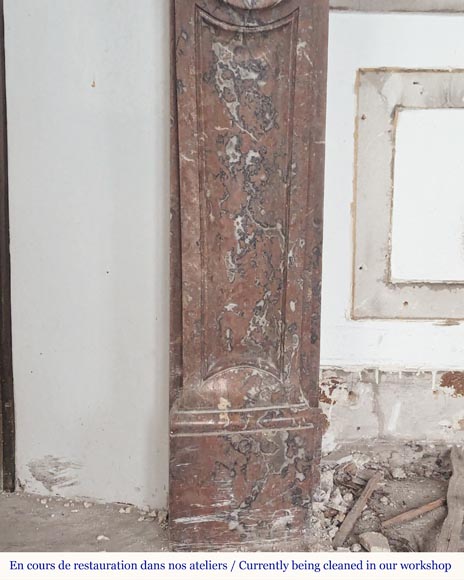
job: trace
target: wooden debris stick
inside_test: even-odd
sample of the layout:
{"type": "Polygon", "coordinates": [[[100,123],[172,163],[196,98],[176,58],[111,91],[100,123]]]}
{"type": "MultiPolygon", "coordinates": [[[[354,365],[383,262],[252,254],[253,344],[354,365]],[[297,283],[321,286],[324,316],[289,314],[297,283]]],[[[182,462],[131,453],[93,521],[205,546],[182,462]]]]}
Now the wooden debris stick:
{"type": "Polygon", "coordinates": [[[395,525],[408,522],[418,517],[445,505],[446,503],[446,499],[447,498],[443,497],[416,508],[407,511],[388,519],[382,521],[382,526],[385,528],[395,525]]]}
{"type": "Polygon", "coordinates": [[[455,446],[451,451],[452,475],[450,479],[447,496],[448,513],[438,538],[436,552],[455,552],[460,551],[461,544],[460,537],[463,524],[464,514],[464,450],[455,446]]]}
{"type": "Polygon", "coordinates": [[[360,496],[347,516],[341,525],[333,540],[333,546],[336,548],[341,547],[351,532],[356,522],[360,516],[369,499],[383,476],[382,472],[378,472],[369,480],[360,496]]]}

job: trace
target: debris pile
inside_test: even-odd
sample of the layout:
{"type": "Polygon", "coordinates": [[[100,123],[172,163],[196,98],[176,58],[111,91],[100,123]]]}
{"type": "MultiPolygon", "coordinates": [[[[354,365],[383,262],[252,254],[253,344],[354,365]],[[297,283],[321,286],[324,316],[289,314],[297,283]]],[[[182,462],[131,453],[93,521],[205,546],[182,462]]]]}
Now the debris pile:
{"type": "Polygon", "coordinates": [[[436,543],[447,512],[446,501],[448,483],[451,473],[450,450],[444,447],[410,443],[394,449],[388,445],[365,448],[348,453],[338,452],[331,454],[322,461],[320,483],[313,496],[313,506],[310,524],[311,534],[311,550],[363,551],[434,551],[438,548],[436,543]]]}

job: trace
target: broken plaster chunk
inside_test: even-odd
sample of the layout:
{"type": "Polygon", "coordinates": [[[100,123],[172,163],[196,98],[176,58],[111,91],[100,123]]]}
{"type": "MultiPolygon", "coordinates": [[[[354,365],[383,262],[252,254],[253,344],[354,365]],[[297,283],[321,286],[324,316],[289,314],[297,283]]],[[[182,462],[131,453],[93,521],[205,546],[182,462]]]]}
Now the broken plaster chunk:
{"type": "Polygon", "coordinates": [[[350,463],[353,459],[353,455],[351,454],[338,459],[337,463],[339,466],[350,463]]]}
{"type": "Polygon", "coordinates": [[[345,503],[344,502],[341,492],[339,488],[335,488],[332,494],[328,503],[328,507],[334,509],[338,511],[345,512],[347,511],[347,507],[345,503]]]}
{"type": "Polygon", "coordinates": [[[350,504],[354,501],[354,497],[352,493],[350,492],[348,492],[343,495],[343,500],[346,504],[350,504]]]}
{"type": "Polygon", "coordinates": [[[337,526],[333,526],[328,530],[328,534],[331,540],[332,539],[333,539],[337,533],[338,532],[338,528],[337,526]]]}
{"type": "Polygon", "coordinates": [[[325,510],[325,506],[324,503],[320,502],[313,502],[312,507],[314,512],[322,512],[325,510]]]}
{"type": "Polygon", "coordinates": [[[319,488],[323,493],[324,491],[327,500],[329,499],[333,489],[334,485],[334,480],[333,482],[334,475],[334,471],[327,470],[322,473],[320,477],[320,481],[319,488]]]}
{"type": "Polygon", "coordinates": [[[351,545],[351,551],[354,552],[360,552],[362,550],[362,546],[360,544],[356,543],[355,543],[351,545]]]}
{"type": "Polygon", "coordinates": [[[401,454],[397,451],[393,451],[390,457],[390,458],[389,462],[392,467],[401,467],[404,463],[404,458],[402,454],[401,454]]]}
{"type": "Polygon", "coordinates": [[[391,470],[392,477],[399,480],[406,479],[406,477],[407,477],[405,472],[402,468],[396,467],[391,470]]]}
{"type": "Polygon", "coordinates": [[[158,523],[162,528],[166,528],[167,527],[168,517],[168,511],[163,509],[158,511],[158,523]]]}
{"type": "Polygon", "coordinates": [[[364,548],[370,552],[391,552],[389,544],[387,538],[383,535],[377,532],[367,532],[359,535],[359,539],[360,543],[364,548]]]}
{"type": "Polygon", "coordinates": [[[326,499],[326,493],[323,489],[317,488],[314,493],[313,496],[313,502],[319,504],[323,504],[323,503],[326,499]]]}

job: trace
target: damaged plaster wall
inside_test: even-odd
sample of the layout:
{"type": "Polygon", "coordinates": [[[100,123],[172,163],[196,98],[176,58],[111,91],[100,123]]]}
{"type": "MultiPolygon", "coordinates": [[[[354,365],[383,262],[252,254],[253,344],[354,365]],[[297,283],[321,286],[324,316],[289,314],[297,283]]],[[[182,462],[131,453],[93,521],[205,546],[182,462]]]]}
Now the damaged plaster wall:
{"type": "MultiPolygon", "coordinates": [[[[322,337],[321,361],[323,366],[321,403],[329,419],[329,427],[324,440],[326,452],[340,442],[374,438],[391,439],[418,439],[434,441],[461,441],[464,437],[464,399],[462,395],[464,348],[464,324],[446,319],[445,312],[442,320],[351,320],[352,294],[353,225],[352,213],[355,148],[356,74],[359,69],[395,68],[404,69],[460,69],[464,60],[463,15],[378,14],[332,13],[330,25],[328,109],[323,288],[322,337]]],[[[371,214],[368,218],[370,227],[375,229],[380,215],[371,214]]],[[[423,248],[417,246],[416,251],[419,259],[423,248]]],[[[424,311],[431,303],[420,306],[424,311]]],[[[375,170],[370,178],[375,182],[375,170]]]]}
{"type": "Polygon", "coordinates": [[[166,503],[168,448],[168,314],[166,306],[168,293],[169,159],[169,3],[149,0],[5,0],[9,141],[14,362],[17,432],[17,472],[20,484],[32,492],[88,497],[161,507],[166,503]]]}
{"type": "Polygon", "coordinates": [[[330,427],[326,432],[323,441],[325,451],[332,451],[339,443],[354,442],[363,439],[373,439],[386,441],[401,440],[429,441],[445,443],[464,442],[464,373],[451,371],[443,372],[419,371],[386,371],[364,368],[347,370],[333,369],[322,369],[321,392],[320,404],[327,417],[330,427]]]}

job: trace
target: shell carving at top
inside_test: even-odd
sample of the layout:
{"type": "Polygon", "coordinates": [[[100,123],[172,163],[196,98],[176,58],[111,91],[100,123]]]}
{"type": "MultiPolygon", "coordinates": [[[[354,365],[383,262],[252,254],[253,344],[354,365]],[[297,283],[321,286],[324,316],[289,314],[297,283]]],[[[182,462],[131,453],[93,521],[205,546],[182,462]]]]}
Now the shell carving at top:
{"type": "Polygon", "coordinates": [[[276,6],[282,2],[282,0],[222,0],[227,4],[228,4],[237,8],[244,9],[252,10],[263,9],[272,7],[276,6]]]}

